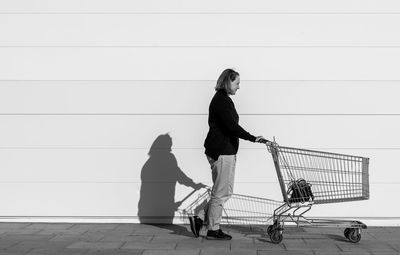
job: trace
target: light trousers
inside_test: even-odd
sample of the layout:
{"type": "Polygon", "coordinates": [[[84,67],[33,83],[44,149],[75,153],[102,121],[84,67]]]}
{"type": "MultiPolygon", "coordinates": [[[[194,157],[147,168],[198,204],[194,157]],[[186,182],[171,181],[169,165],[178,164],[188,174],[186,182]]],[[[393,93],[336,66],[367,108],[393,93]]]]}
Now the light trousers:
{"type": "MultiPolygon", "coordinates": [[[[233,192],[236,161],[236,155],[220,155],[217,161],[207,156],[207,158],[210,164],[212,173],[213,187],[212,187],[210,200],[204,209],[204,220],[207,225],[208,230],[218,230],[220,227],[220,223],[222,218],[223,208],[226,201],[232,196],[233,192]]],[[[202,218],[200,214],[199,217],[202,218]]]]}

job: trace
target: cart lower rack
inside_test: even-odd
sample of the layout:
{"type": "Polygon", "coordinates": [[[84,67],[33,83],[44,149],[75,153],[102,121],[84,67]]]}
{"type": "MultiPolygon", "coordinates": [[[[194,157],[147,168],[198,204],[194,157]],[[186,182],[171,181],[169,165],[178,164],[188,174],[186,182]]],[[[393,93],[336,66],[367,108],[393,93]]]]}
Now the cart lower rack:
{"type": "Polygon", "coordinates": [[[267,147],[272,156],[283,197],[284,204],[275,209],[273,216],[273,224],[267,228],[267,232],[273,243],[280,243],[283,238],[284,223],[291,222],[304,227],[310,226],[339,227],[345,228],[344,232],[344,236],[354,243],[359,242],[361,238],[361,230],[368,227],[361,222],[356,220],[352,221],[307,218],[303,215],[309,211],[314,204],[336,203],[369,199],[369,177],[368,173],[369,159],[364,157],[354,156],[334,153],[286,147],[282,147],[274,143],[267,142],[267,147]]]}

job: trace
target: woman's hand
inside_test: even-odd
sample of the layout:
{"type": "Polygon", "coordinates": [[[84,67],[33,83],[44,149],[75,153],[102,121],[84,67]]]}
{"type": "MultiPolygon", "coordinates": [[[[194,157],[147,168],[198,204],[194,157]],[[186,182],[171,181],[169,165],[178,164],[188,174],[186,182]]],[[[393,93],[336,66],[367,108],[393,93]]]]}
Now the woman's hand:
{"type": "Polygon", "coordinates": [[[198,183],[196,184],[192,187],[196,190],[198,190],[202,188],[208,188],[208,186],[201,183],[198,183]]]}
{"type": "Polygon", "coordinates": [[[266,143],[270,141],[266,140],[263,136],[257,136],[255,142],[262,143],[266,143]]]}

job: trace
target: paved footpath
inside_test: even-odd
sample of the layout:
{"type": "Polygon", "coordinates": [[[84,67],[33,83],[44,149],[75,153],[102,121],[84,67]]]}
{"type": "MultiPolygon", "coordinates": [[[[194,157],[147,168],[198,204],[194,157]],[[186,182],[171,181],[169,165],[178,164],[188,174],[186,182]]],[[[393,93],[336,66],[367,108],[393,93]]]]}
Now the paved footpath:
{"type": "Polygon", "coordinates": [[[185,225],[112,224],[85,224],[63,223],[0,223],[0,254],[26,254],[87,255],[91,254],[124,255],[130,254],[147,255],[220,255],[229,254],[234,255],[239,254],[252,255],[275,254],[311,254],[315,255],[342,254],[400,254],[400,227],[371,227],[363,231],[361,240],[358,244],[351,243],[344,237],[342,229],[324,228],[310,228],[298,229],[294,227],[287,227],[284,232],[284,240],[279,244],[272,244],[261,227],[239,226],[227,226],[223,228],[234,237],[231,241],[210,241],[204,239],[204,230],[200,238],[194,238],[185,225]]]}

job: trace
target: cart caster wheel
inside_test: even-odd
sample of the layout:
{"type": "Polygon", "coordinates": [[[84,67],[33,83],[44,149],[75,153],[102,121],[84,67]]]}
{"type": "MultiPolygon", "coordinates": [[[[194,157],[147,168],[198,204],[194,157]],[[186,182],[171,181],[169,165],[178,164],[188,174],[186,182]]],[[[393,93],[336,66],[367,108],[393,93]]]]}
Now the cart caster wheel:
{"type": "Polygon", "coordinates": [[[344,235],[348,240],[349,238],[349,232],[352,230],[350,228],[346,228],[344,231],[344,235]]]}
{"type": "Polygon", "coordinates": [[[353,243],[358,243],[361,239],[361,233],[359,233],[356,229],[352,228],[348,233],[348,237],[347,238],[353,243]]]}
{"type": "Polygon", "coordinates": [[[277,244],[278,244],[283,240],[283,236],[280,232],[279,230],[276,230],[272,232],[270,236],[270,238],[272,242],[272,243],[277,244]]]}
{"type": "Polygon", "coordinates": [[[273,227],[273,225],[269,225],[267,229],[267,233],[270,237],[273,232],[274,225],[273,227]]]}

